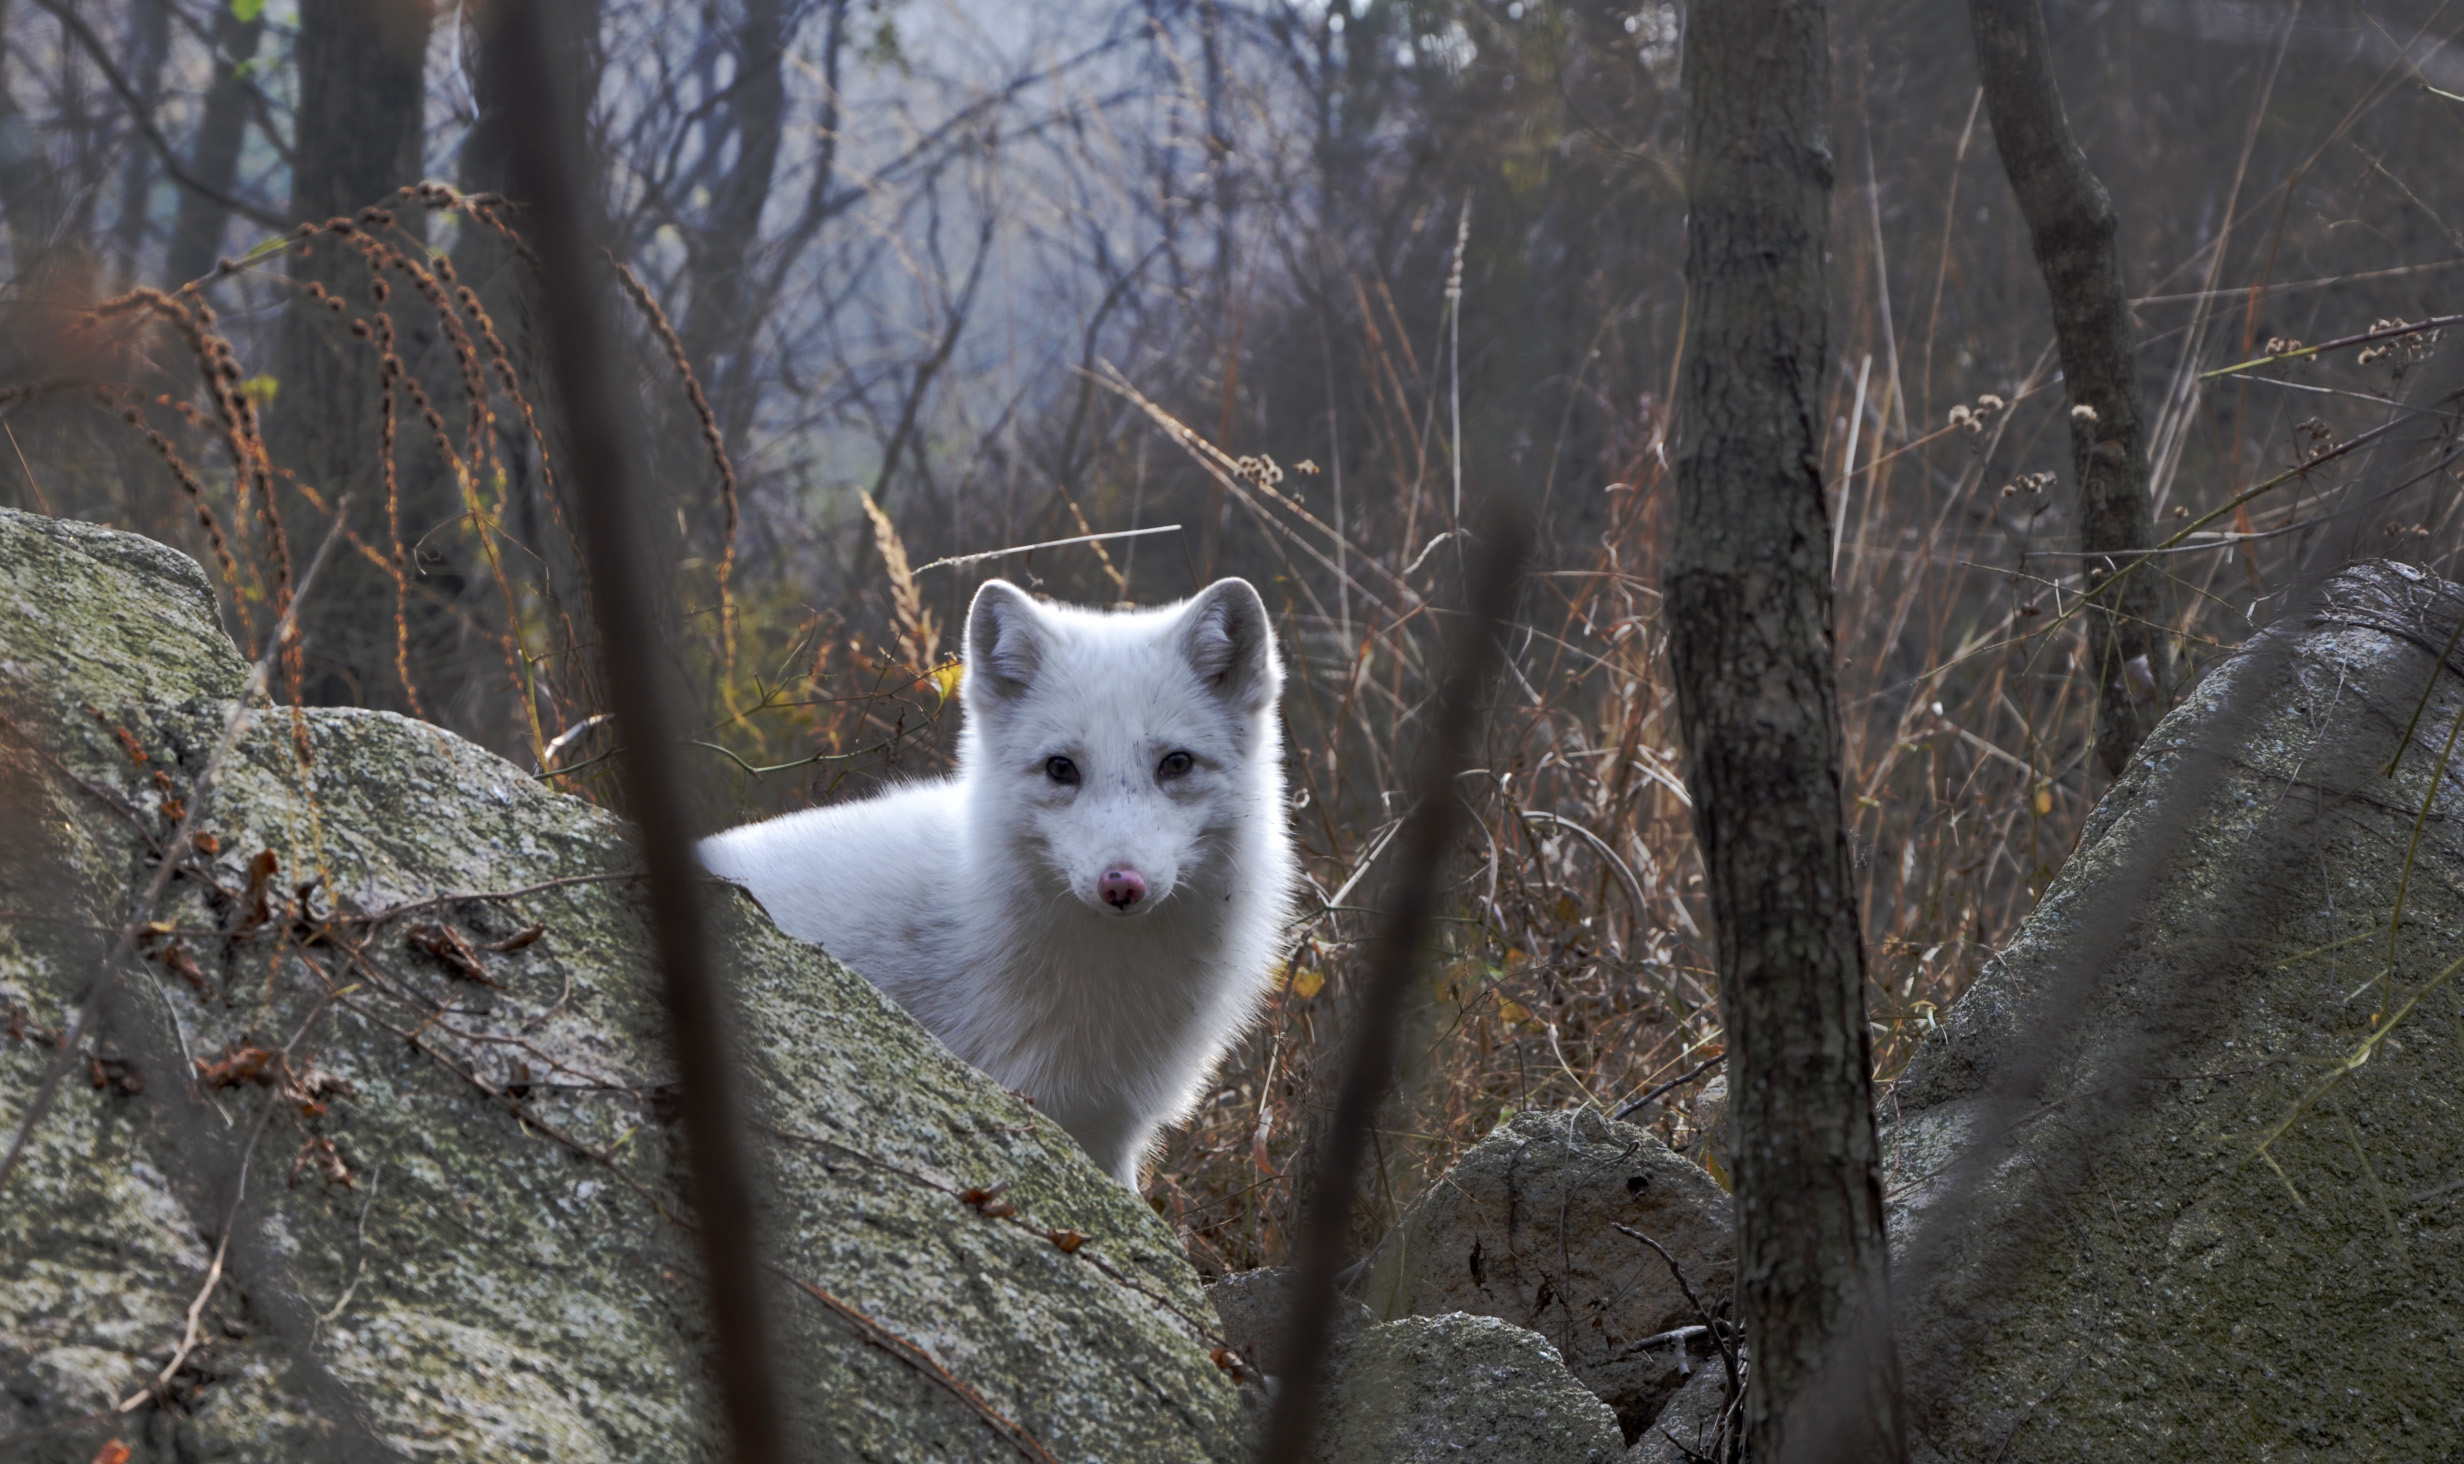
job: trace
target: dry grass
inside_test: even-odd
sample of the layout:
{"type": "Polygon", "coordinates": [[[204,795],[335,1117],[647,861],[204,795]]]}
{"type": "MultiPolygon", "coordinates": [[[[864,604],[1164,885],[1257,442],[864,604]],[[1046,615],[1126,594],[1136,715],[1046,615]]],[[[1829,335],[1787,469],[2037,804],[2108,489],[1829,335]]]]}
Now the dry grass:
{"type": "MultiPolygon", "coordinates": [[[[1413,1008],[1404,1082],[1377,1142],[1364,1242],[1468,1145],[1516,1109],[1619,1104],[1717,1055],[1721,1040],[1657,598],[1672,485],[1668,419],[1641,412],[1608,443],[1597,538],[1546,563],[1531,584],[1478,773],[1461,786],[1477,818],[1431,976],[1413,1008]]],[[[2067,513],[2041,476],[2068,456],[2047,350],[2022,380],[1966,382],[1957,409],[1911,406],[1877,342],[1878,304],[1852,289],[1844,307],[1859,370],[1831,372],[1844,786],[1862,870],[1876,1053],[1886,1077],[2033,908],[2095,798],[2067,513]]],[[[1131,442],[1184,456],[1195,489],[1167,508],[1221,505],[1244,530],[1226,557],[1268,591],[1295,672],[1288,698],[1294,816],[1312,889],[1266,1018],[1225,1064],[1214,1093],[1158,1153],[1147,1192],[1209,1270],[1280,1261],[1388,835],[1399,759],[1432,692],[1435,633],[1458,573],[1452,442],[1443,319],[1412,337],[1381,283],[1362,280],[1359,354],[1375,392],[1349,485],[1278,443],[1215,445],[1115,371],[1104,382],[1135,429],[1030,538],[1136,523],[1131,442]]],[[[867,501],[854,592],[825,596],[735,558],[735,474],[688,372],[685,392],[716,471],[679,573],[674,647],[703,704],[693,736],[735,819],[841,798],[948,765],[955,679],[940,639],[978,574],[911,564],[899,523],[867,501]]],[[[587,649],[568,615],[582,586],[555,571],[564,500],[523,374],[476,298],[369,216],[319,227],[367,259],[368,295],[334,311],[389,368],[384,456],[391,484],[397,425],[425,434],[463,495],[457,554],[490,576],[493,604],[453,600],[506,690],[484,723],[461,702],[423,708],[494,745],[528,750],[541,775],[588,797],[612,795],[587,649]],[[406,283],[450,344],[454,421],[399,358],[384,280],[406,283]]],[[[2457,538],[2443,418],[2371,455],[2339,452],[2420,386],[2436,337],[2272,369],[2310,391],[2226,382],[2164,409],[2168,533],[2228,513],[2233,539],[2193,541],[2144,570],[2168,578],[2177,659],[2191,674],[2246,637],[2304,556],[2390,551],[2423,559],[2457,538]],[[2202,440],[2230,392],[2231,433],[2202,440]]],[[[94,385],[111,372],[65,374],[6,388],[0,403],[93,393],[161,465],[163,496],[130,525],[186,538],[212,565],[243,632],[279,615],[295,528],[285,537],[272,484],[323,503],[267,453],[237,354],[192,291],[130,295],[86,311],[96,333],[138,314],[166,323],[201,369],[182,386],[94,385]]],[[[1097,545],[1045,550],[1042,571],[1108,597],[1144,580],[1097,545]]],[[[347,543],[395,584],[397,610],[427,590],[390,515],[384,535],[347,543]]],[[[1679,1145],[1692,1138],[1688,1089],[1641,1118],[1679,1145]]],[[[422,698],[404,645],[392,667],[413,706],[422,698]]],[[[655,348],[673,335],[637,288],[655,348]]],[[[1033,580],[1034,555],[987,566],[1033,580]]],[[[468,211],[448,190],[414,202],[468,211]]],[[[1665,377],[1637,395],[1669,401],[1665,377]]]]}
{"type": "MultiPolygon", "coordinates": [[[[1366,1245],[1464,1149],[1517,1109],[1594,1105],[1612,1110],[1720,1053],[1722,1043],[1657,600],[1672,475],[1657,436],[1629,444],[1598,550],[1587,565],[1543,572],[1527,597],[1511,678],[1494,710],[1484,767],[1462,787],[1479,820],[1428,986],[1417,998],[1406,1078],[1380,1135],[1359,1240],[1366,1245]]],[[[1861,870],[1877,1075],[1888,1078],[2042,897],[2102,786],[2090,759],[2093,701],[2081,670],[2077,558],[2047,470],[2067,456],[2058,385],[2040,373],[1898,432],[1870,395],[1853,471],[1843,471],[1855,378],[1837,379],[1838,605],[1845,793],[1861,870]]],[[[1449,510],[1425,476],[1372,487],[1419,526],[1420,540],[1348,543],[1341,558],[1385,573],[1353,572],[1343,614],[1296,588],[1301,559],[1336,558],[1332,536],[1262,492],[1259,460],[1230,459],[1163,417],[1164,428],[1280,523],[1284,637],[1301,668],[1287,697],[1297,820],[1314,894],[1266,1021],[1225,1066],[1214,1093],[1158,1156],[1147,1191],[1206,1268],[1238,1269],[1281,1261],[1310,1133],[1333,1086],[1327,1073],[1385,837],[1396,824],[1394,757],[1430,692],[1428,608],[1446,603],[1447,552],[1424,547],[1449,510]]],[[[2347,354],[2309,379],[2347,395],[2343,421],[2269,424],[2285,448],[2166,517],[2178,550],[2143,569],[2166,578],[2182,686],[2269,617],[2265,594],[2366,526],[2369,552],[2453,541],[2455,451],[2438,420],[2374,466],[2338,447],[2387,418],[2352,408],[2406,393],[2405,362],[2347,354]],[[2221,508],[2253,479],[2277,485],[2250,504],[2221,508]],[[2250,539],[2214,537],[2228,511],[2250,539]]],[[[1691,1084],[1637,1117],[1683,1148],[1695,1139],[1691,1084]]]]}

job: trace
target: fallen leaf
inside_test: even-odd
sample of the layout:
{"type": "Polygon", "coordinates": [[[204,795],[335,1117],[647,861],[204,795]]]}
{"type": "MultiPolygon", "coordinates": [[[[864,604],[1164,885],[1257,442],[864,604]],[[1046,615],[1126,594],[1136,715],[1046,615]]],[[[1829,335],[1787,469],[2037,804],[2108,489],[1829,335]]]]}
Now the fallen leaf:
{"type": "Polygon", "coordinates": [[[1006,1187],[1006,1180],[987,1187],[971,1187],[961,1192],[957,1198],[986,1218],[998,1219],[1017,1214],[1017,1205],[999,1198],[1006,1187]]]}
{"type": "Polygon", "coordinates": [[[499,990],[504,987],[489,976],[477,953],[463,935],[451,926],[432,922],[421,922],[413,925],[407,933],[407,945],[430,955],[458,975],[499,990]]]}
{"type": "Polygon", "coordinates": [[[498,953],[509,953],[523,949],[539,940],[545,933],[545,924],[533,924],[503,939],[486,945],[482,949],[498,953]]]}
{"type": "Polygon", "coordinates": [[[273,1070],[281,1060],[276,1052],[258,1046],[235,1046],[219,1061],[194,1060],[202,1083],[211,1090],[247,1083],[269,1085],[274,1081],[273,1070]]]}
{"type": "Polygon", "coordinates": [[[167,941],[156,955],[166,968],[181,976],[200,996],[211,995],[210,987],[205,976],[186,943],[176,938],[167,941]]]}
{"type": "Polygon", "coordinates": [[[279,865],[278,858],[271,849],[263,849],[248,862],[248,884],[242,895],[240,920],[229,934],[235,940],[270,922],[272,915],[269,890],[271,881],[279,865]]]}

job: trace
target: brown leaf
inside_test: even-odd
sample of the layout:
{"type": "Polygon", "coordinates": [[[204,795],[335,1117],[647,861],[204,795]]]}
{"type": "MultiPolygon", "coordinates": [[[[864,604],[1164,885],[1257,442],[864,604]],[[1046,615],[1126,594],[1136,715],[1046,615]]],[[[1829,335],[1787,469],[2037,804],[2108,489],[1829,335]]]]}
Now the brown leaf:
{"type": "Polygon", "coordinates": [[[201,996],[209,996],[211,992],[205,975],[185,942],[175,937],[166,941],[156,956],[165,967],[181,977],[201,996]]]}
{"type": "Polygon", "coordinates": [[[407,943],[411,948],[430,955],[458,976],[501,990],[503,986],[489,976],[477,953],[466,938],[451,926],[433,922],[419,922],[412,925],[407,934],[407,943]]]}
{"type": "Polygon", "coordinates": [[[545,933],[545,924],[533,924],[503,939],[481,947],[489,952],[509,953],[523,949],[539,940],[545,933]]]}
{"type": "Polygon", "coordinates": [[[965,1204],[987,1218],[997,1219],[1015,1215],[1018,1211],[1015,1204],[999,1198],[1006,1187],[1006,1180],[987,1187],[971,1187],[961,1192],[958,1198],[965,1204]]]}
{"type": "Polygon", "coordinates": [[[1233,1377],[1236,1382],[1248,1382],[1260,1377],[1237,1352],[1229,1347],[1216,1347],[1210,1350],[1210,1357],[1217,1367],[1233,1377]]]}
{"type": "Polygon", "coordinates": [[[219,1061],[195,1060],[201,1082],[211,1090],[246,1084],[270,1085],[281,1060],[276,1052],[250,1045],[231,1047],[219,1061]]]}
{"type": "Polygon", "coordinates": [[[242,896],[240,921],[230,933],[235,940],[270,922],[272,915],[269,892],[270,883],[279,865],[278,858],[271,849],[263,849],[250,860],[248,866],[248,882],[242,896]]]}
{"type": "Polygon", "coordinates": [[[125,1096],[134,1096],[143,1092],[144,1079],[141,1071],[127,1058],[90,1058],[90,1074],[93,1087],[98,1090],[114,1090],[125,1096]]]}
{"type": "Polygon", "coordinates": [[[302,1169],[312,1163],[328,1185],[338,1184],[347,1189],[355,1188],[355,1181],[332,1141],[324,1136],[310,1136],[296,1157],[290,1171],[289,1182],[296,1186],[302,1169]]]}

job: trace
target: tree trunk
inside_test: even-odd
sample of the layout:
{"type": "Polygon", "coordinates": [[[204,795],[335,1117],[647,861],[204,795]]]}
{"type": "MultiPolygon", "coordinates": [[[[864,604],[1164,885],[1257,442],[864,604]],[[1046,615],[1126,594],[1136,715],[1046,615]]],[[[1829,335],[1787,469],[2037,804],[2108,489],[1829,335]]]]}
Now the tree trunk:
{"type": "MultiPolygon", "coordinates": [[[[150,228],[150,198],[159,171],[155,154],[134,138],[125,144],[118,215],[114,225],[122,281],[134,281],[150,228]]],[[[135,119],[140,127],[150,123],[159,107],[163,69],[169,53],[170,0],[137,0],[130,21],[128,51],[123,68],[140,96],[144,116],[135,119]]]]}
{"type": "MultiPolygon", "coordinates": [[[[2116,211],[2072,134],[2052,69],[2048,37],[2039,0],[1969,0],[1984,97],[1997,149],[2027,224],[2050,299],[2068,397],[2080,540],[2091,594],[2151,545],[2153,537],[2141,396],[2135,372],[2131,326],[2118,255],[2116,211]]],[[[2096,737],[2099,760],[2110,775],[2118,775],[2163,711],[2170,680],[2169,654],[2160,616],[2157,570],[2151,566],[2131,574],[2098,602],[2086,625],[2097,697],[2096,737]]]]}
{"type": "Polygon", "coordinates": [[[750,367],[757,354],[758,319],[752,318],[748,268],[759,242],[761,219],[769,198],[783,136],[786,106],[783,72],[787,34],[780,0],[747,0],[734,41],[736,64],[723,131],[714,125],[717,139],[709,150],[714,158],[730,134],[737,144],[734,163],[715,184],[710,209],[697,235],[690,266],[691,303],[681,336],[687,358],[735,439],[750,425],[750,367]]]}
{"type": "MultiPolygon", "coordinates": [[[[56,172],[48,155],[0,73],[0,213],[5,215],[11,254],[7,278],[21,286],[33,278],[37,264],[49,250],[59,226],[62,205],[56,172]]],[[[5,31],[9,18],[6,0],[0,0],[0,31],[5,31]]]]}
{"type": "Polygon", "coordinates": [[[1688,346],[1680,380],[1675,539],[1665,605],[1695,819],[1714,919],[1735,1128],[1738,1302],[1753,1360],[1746,1416],[1750,1456],[1776,1462],[1792,1444],[1862,1461],[1903,1457],[1895,1357],[1886,1326],[1887,1261],[1855,881],[1844,825],[1827,522],[1821,468],[1822,374],[1828,355],[1824,261],[1833,169],[1826,133],[1829,52],[1822,0],[1736,0],[1692,9],[1682,61],[1686,111],[1688,346]]]}
{"type": "MultiPolygon", "coordinates": [[[[508,479],[502,498],[512,535],[540,557],[538,580],[553,627],[571,625],[585,614],[576,597],[587,581],[580,545],[571,532],[574,484],[563,472],[568,445],[550,438],[545,462],[522,414],[499,409],[496,444],[508,479]]],[[[493,229],[465,224],[457,229],[453,252],[456,273],[477,296],[529,400],[536,408],[554,399],[544,380],[547,345],[540,329],[539,281],[508,239],[493,229]]],[[[522,108],[522,88],[539,84],[537,77],[507,74],[505,49],[485,39],[505,8],[504,0],[466,0],[461,12],[474,62],[471,87],[477,111],[456,163],[462,188],[469,193],[512,197],[512,118],[522,108]]],[[[546,32],[560,82],[575,87],[577,116],[590,117],[603,71],[599,0],[563,0],[536,6],[536,21],[546,32]]],[[[536,673],[548,693],[541,715],[559,718],[559,725],[543,729],[551,735],[600,702],[589,687],[587,658],[559,657],[536,673]]],[[[586,155],[568,159],[570,173],[588,189],[598,187],[599,169],[586,155]]],[[[535,417],[542,432],[554,432],[554,417],[543,411],[535,417]]],[[[524,210],[517,200],[503,214],[518,222],[524,210]]]]}
{"type": "MultiPolygon", "coordinates": [[[[217,8],[213,34],[212,75],[190,152],[189,171],[200,181],[225,196],[234,192],[240,155],[249,115],[248,86],[239,69],[256,58],[263,31],[262,11],[243,21],[228,4],[217,8]]],[[[221,252],[230,210],[199,189],[182,189],[175,223],[166,284],[176,285],[202,276],[214,267],[221,252]]]]}
{"type": "MultiPolygon", "coordinates": [[[[267,421],[278,461],[330,502],[346,491],[354,494],[353,526],[371,546],[391,546],[395,521],[406,539],[420,540],[458,510],[457,494],[427,455],[417,412],[403,411],[401,492],[390,513],[382,483],[379,362],[367,343],[350,336],[347,324],[380,308],[370,297],[370,271],[343,241],[321,237],[295,258],[292,274],[301,286],[286,322],[278,393],[267,421]],[[341,315],[330,314],[306,290],[319,283],[345,301],[341,315]]],[[[302,0],[297,41],[298,95],[292,213],[304,222],[354,214],[420,177],[424,128],[424,56],[435,13],[430,0],[302,0]]],[[[309,667],[305,696],[313,703],[415,709],[398,669],[395,587],[391,577],[357,554],[339,557],[302,617],[309,667]]],[[[400,352],[415,371],[419,302],[407,291],[396,291],[388,305],[401,333],[400,352]]],[[[454,564],[429,562],[429,588],[450,597],[460,592],[454,564]]],[[[441,615],[437,625],[408,626],[414,647],[452,633],[441,615]]],[[[295,498],[285,508],[313,525],[323,519],[295,498]]],[[[424,215],[410,208],[395,211],[405,227],[418,231],[424,215]]],[[[424,595],[406,604],[406,623],[431,603],[424,595]]],[[[450,531],[427,540],[431,548],[460,545],[450,531]]]]}

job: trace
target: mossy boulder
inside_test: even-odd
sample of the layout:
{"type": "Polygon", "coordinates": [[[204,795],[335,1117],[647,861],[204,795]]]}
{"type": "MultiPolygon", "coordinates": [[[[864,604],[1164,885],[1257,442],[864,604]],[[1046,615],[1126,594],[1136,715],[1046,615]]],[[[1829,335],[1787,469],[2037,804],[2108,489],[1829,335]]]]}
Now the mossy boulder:
{"type": "MultiPolygon", "coordinates": [[[[145,1459],[691,1459],[716,1457],[706,1335],[649,947],[624,826],[448,732],[384,712],[271,708],[258,714],[202,816],[215,850],[181,869],[0,1200],[0,1448],[82,1464],[115,1435],[145,1459]]],[[[713,891],[762,1192],[775,1348],[804,1457],[879,1460],[1229,1461],[1240,1453],[1237,1390],[1209,1358],[1209,1308],[1166,1226],[1048,1121],[958,1061],[853,974],[779,932],[741,898],[713,891]]],[[[17,1127],[215,745],[245,672],[194,562],[137,537],[0,510],[0,1141],[17,1127]]]]}
{"type": "Polygon", "coordinates": [[[2371,563],[2345,571],[2213,672],[2158,728],[2099,806],[2041,906],[1896,1085],[1886,1108],[1904,1369],[1912,1395],[1916,1457],[1935,1461],[2443,1459],[2464,1439],[2464,976],[2464,770],[2446,757],[2464,708],[2463,590],[2411,567],[2371,563]],[[1971,1152],[1997,1129],[2014,1135],[2004,1146],[1971,1152]]]}

